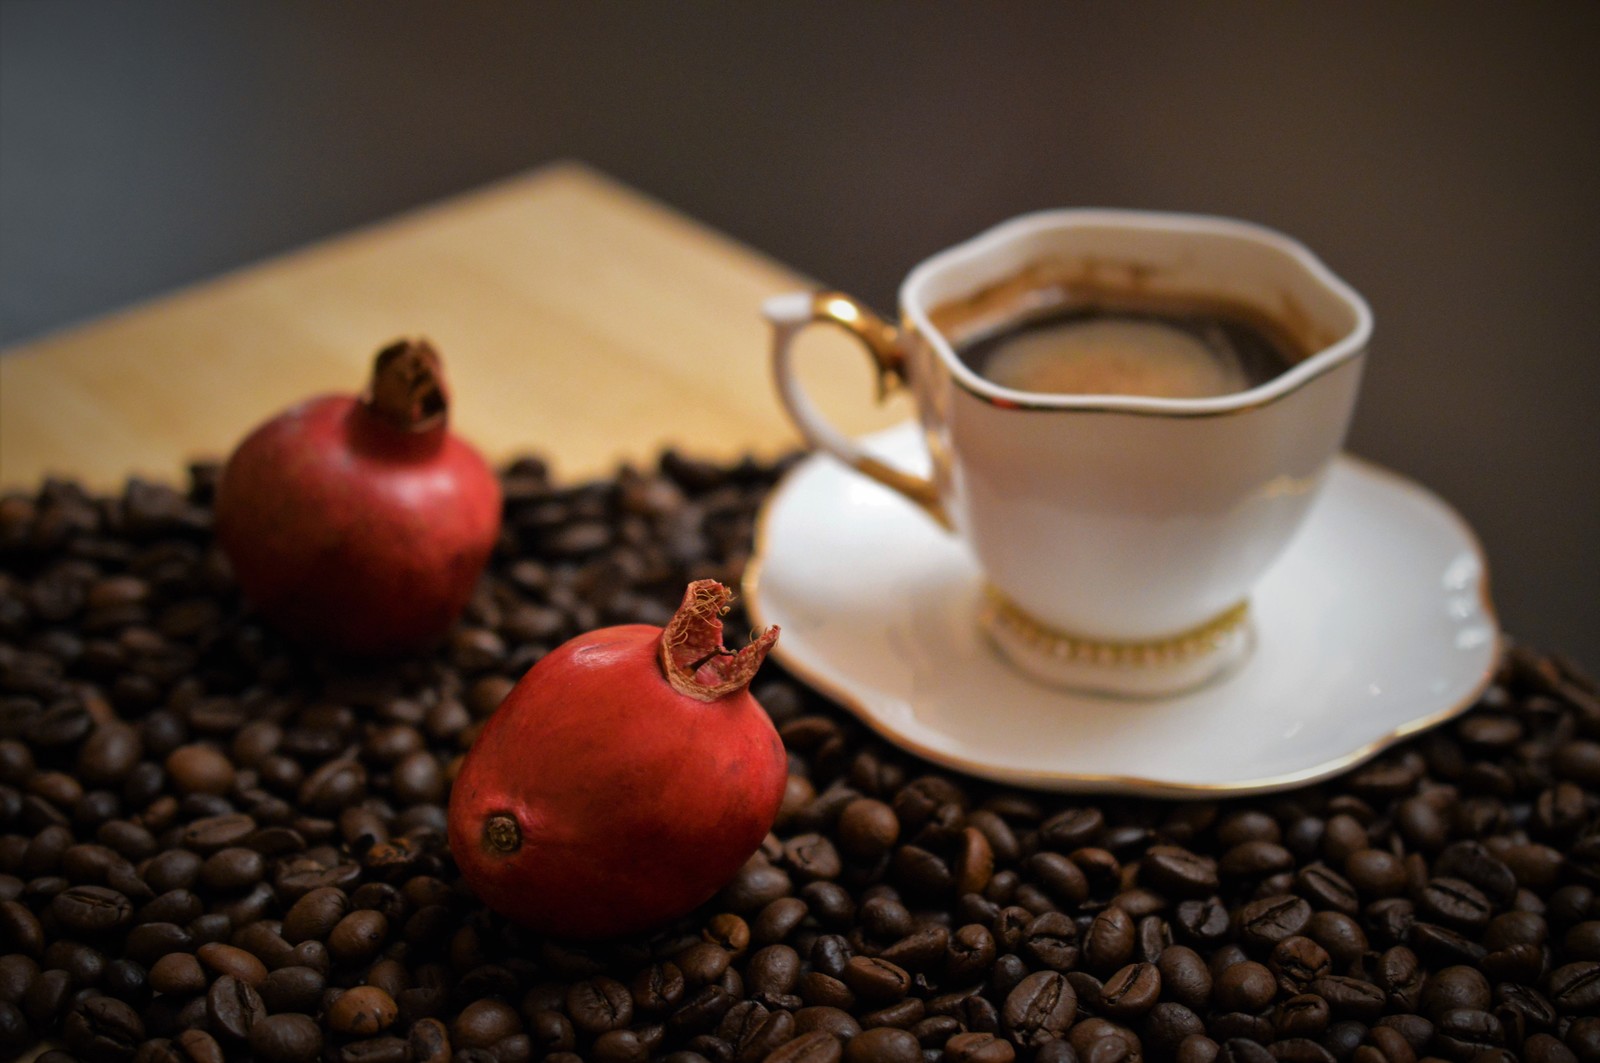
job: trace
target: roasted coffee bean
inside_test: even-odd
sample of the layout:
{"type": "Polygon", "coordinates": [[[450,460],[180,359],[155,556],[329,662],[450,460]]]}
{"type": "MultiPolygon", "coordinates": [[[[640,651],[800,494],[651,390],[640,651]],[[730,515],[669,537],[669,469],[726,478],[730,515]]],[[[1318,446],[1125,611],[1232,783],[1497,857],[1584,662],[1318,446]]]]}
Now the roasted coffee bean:
{"type": "Polygon", "coordinates": [[[326,984],[324,973],[312,968],[301,966],[285,966],[272,971],[257,989],[265,1005],[271,1012],[315,1012],[326,984]]]}
{"type": "Polygon", "coordinates": [[[1025,978],[1007,995],[1001,1012],[1004,1029],[1021,1044],[1035,1046],[1049,1040],[1063,1036],[1073,1023],[1077,1010],[1077,996],[1065,977],[1055,971],[1041,971],[1025,978]]]}
{"type": "MultiPolygon", "coordinates": [[[[1015,949],[1022,943],[1030,926],[1036,919],[1035,913],[1019,906],[1008,906],[997,911],[989,927],[999,949],[1003,951],[1015,949]]],[[[1052,933],[1063,924],[1071,928],[1070,933],[1075,943],[1077,936],[1076,927],[1066,917],[1046,921],[1045,916],[1061,914],[1052,912],[1038,914],[1040,928],[1049,927],[1052,933]]]]}
{"type": "Polygon", "coordinates": [[[1220,884],[1217,861],[1176,846],[1157,846],[1150,847],[1141,861],[1139,873],[1140,880],[1157,890],[1175,897],[1204,897],[1218,889],[1220,884]]]}
{"type": "Polygon", "coordinates": [[[841,980],[818,971],[812,971],[803,975],[797,987],[798,993],[807,1005],[816,1006],[825,1006],[849,1009],[855,1005],[855,996],[851,989],[841,980]]]}
{"type": "MultiPolygon", "coordinates": [[[[406,1042],[397,1036],[380,1036],[380,1037],[348,1042],[332,1053],[334,1063],[406,1063],[406,1042]]],[[[461,1054],[467,1061],[472,1059],[471,1050],[461,1054]]],[[[496,1058],[493,1052],[484,1052],[490,1060],[496,1058]]]]}
{"type": "Polygon", "coordinates": [[[768,946],[757,951],[751,958],[745,972],[746,989],[753,995],[767,994],[772,995],[791,993],[798,982],[802,966],[800,958],[793,948],[782,944],[768,946]]]}
{"type": "Polygon", "coordinates": [[[1218,862],[1218,869],[1223,876],[1232,879],[1257,879],[1292,869],[1294,862],[1293,854],[1276,842],[1263,839],[1256,839],[1241,842],[1224,852],[1218,862]]]}
{"type": "Polygon", "coordinates": [[[502,1002],[490,999],[473,1001],[462,1009],[450,1026],[451,1042],[456,1048],[490,1048],[503,1039],[521,1031],[521,1021],[515,1010],[502,1002]]]}
{"type": "Polygon", "coordinates": [[[1203,958],[1191,948],[1175,944],[1164,951],[1156,963],[1162,978],[1163,992],[1174,1000],[1191,1008],[1200,1009],[1209,1002],[1213,986],[1213,977],[1203,958]]]}
{"type": "Polygon", "coordinates": [[[1533,988],[1507,983],[1496,987],[1494,995],[1495,1004],[1494,1013],[1501,1022],[1511,1043],[1520,1043],[1532,1032],[1553,1028],[1558,1020],[1557,1011],[1545,997],[1533,988]]]}
{"type": "Polygon", "coordinates": [[[566,1012],[577,1029],[592,1035],[628,1026],[633,1017],[633,995],[626,986],[612,978],[600,977],[575,984],[566,994],[566,1012]]]}
{"type": "Polygon", "coordinates": [[[1564,965],[1551,972],[1548,983],[1548,991],[1551,1002],[1563,1012],[1578,1015],[1600,1013],[1600,962],[1586,960],[1564,965]]]}
{"type": "Polygon", "coordinates": [[[989,977],[989,984],[996,995],[1008,994],[1030,971],[1023,958],[1015,954],[1007,954],[996,958],[989,977]]]}
{"type": "Polygon", "coordinates": [[[1217,1003],[1227,1010],[1249,1012],[1256,1012],[1266,1007],[1278,992],[1277,981],[1270,969],[1259,963],[1244,961],[1230,966],[1216,977],[1214,991],[1217,1003]]]}
{"type": "Polygon", "coordinates": [[[1154,1006],[1161,994],[1162,982],[1159,970],[1154,964],[1143,962],[1126,965],[1107,978],[1097,999],[1097,1010],[1114,1019],[1125,1021],[1137,1018],[1154,1006]]]}
{"type": "Polygon", "coordinates": [[[1278,842],[1282,840],[1282,831],[1275,817],[1264,811],[1246,808],[1232,811],[1221,817],[1215,827],[1217,841],[1222,847],[1229,848],[1252,841],[1278,842]]]}
{"type": "Polygon", "coordinates": [[[233,786],[236,778],[234,765],[220,752],[208,745],[197,744],[179,747],[167,756],[164,766],[168,776],[179,792],[187,794],[226,794],[233,786]]]}
{"type": "Polygon", "coordinates": [[[1169,1056],[1175,1054],[1181,1044],[1190,1037],[1203,1036],[1205,1032],[1204,1022],[1194,1011],[1182,1004],[1171,1002],[1157,1003],[1150,1011],[1141,1027],[1141,1040],[1158,1054],[1169,1056]]]}
{"type": "Polygon", "coordinates": [[[1107,907],[1095,917],[1083,939],[1083,958],[1089,969],[1097,973],[1110,973],[1125,964],[1132,956],[1136,940],[1136,928],[1132,917],[1120,907],[1107,907]]]}
{"type": "Polygon", "coordinates": [[[376,986],[364,985],[345,990],[327,1009],[326,1018],[328,1024],[335,1032],[356,1037],[371,1037],[379,1034],[393,1024],[398,1014],[398,1008],[391,995],[376,986]]]}
{"type": "Polygon", "coordinates": [[[130,1059],[145,1036],[144,1025],[137,1012],[125,1002],[106,996],[95,996],[83,1001],[68,1013],[64,1026],[64,1035],[69,1048],[83,1058],[97,1060],[130,1059]]]}
{"type": "Polygon", "coordinates": [[[902,844],[895,849],[890,860],[893,878],[912,894],[925,899],[946,899],[955,887],[955,878],[949,862],[931,850],[913,844],[902,844]]]}
{"type": "Polygon", "coordinates": [[[1016,1054],[1012,1045],[990,1033],[962,1033],[951,1037],[944,1047],[944,1058],[953,1063],[1011,1063],[1016,1054]]]}
{"type": "Polygon", "coordinates": [[[1391,1008],[1398,1010],[1413,1010],[1419,1006],[1425,979],[1424,970],[1415,952],[1403,946],[1397,946],[1384,952],[1373,966],[1372,973],[1374,980],[1385,992],[1391,1008]]]}
{"type": "Polygon", "coordinates": [[[913,972],[928,970],[945,957],[950,938],[950,932],[942,926],[929,926],[912,932],[881,951],[877,957],[913,972]]]}
{"type": "Polygon", "coordinates": [[[734,1046],[736,1060],[740,1063],[758,1063],[782,1045],[794,1037],[796,1030],[793,1016],[787,1011],[768,1011],[752,1002],[752,1011],[747,1021],[743,1022],[736,1036],[729,1038],[734,1046]]]}
{"type": "Polygon", "coordinates": [[[258,826],[254,819],[247,814],[228,813],[204,817],[193,821],[183,830],[181,842],[185,847],[200,853],[207,854],[232,845],[240,844],[254,832],[258,826]]]}
{"type": "Polygon", "coordinates": [[[993,965],[997,950],[993,935],[986,927],[976,924],[967,924],[957,929],[949,938],[945,963],[945,976],[951,984],[963,985],[972,982],[985,975],[993,965]]]}
{"type": "Polygon", "coordinates": [[[749,924],[742,918],[731,913],[720,913],[710,919],[702,930],[701,935],[706,942],[722,948],[734,957],[742,956],[751,942],[751,932],[749,924]]]}
{"type": "Polygon", "coordinates": [[[1029,877],[1035,882],[1057,903],[1063,905],[1077,905],[1088,899],[1090,888],[1088,878],[1078,866],[1062,854],[1047,851],[1034,854],[1028,858],[1026,865],[1029,877]]]}
{"type": "Polygon", "coordinates": [[[1330,1022],[1331,1010],[1327,1002],[1321,997],[1314,994],[1299,994],[1281,1001],[1274,1009],[1273,1024],[1276,1034],[1281,1038],[1318,1038],[1327,1028],[1330,1022]]]}
{"type": "Polygon", "coordinates": [[[928,1015],[911,1026],[909,1030],[925,1050],[936,1049],[957,1033],[961,1032],[962,1023],[952,1015],[928,1015]]]}
{"type": "Polygon", "coordinates": [[[1282,990],[1287,993],[1301,992],[1310,982],[1331,972],[1332,960],[1326,949],[1308,937],[1294,936],[1282,940],[1274,947],[1267,964],[1276,977],[1282,990]]]}
{"type": "Polygon", "coordinates": [[[1283,895],[1252,901],[1241,908],[1236,917],[1239,935],[1244,944],[1262,953],[1266,953],[1283,940],[1302,933],[1307,927],[1313,915],[1310,905],[1302,898],[1290,895],[1283,895]]]}
{"type": "Polygon", "coordinates": [[[66,1008],[72,988],[71,976],[66,971],[58,969],[48,969],[41,972],[24,991],[19,1002],[24,1015],[35,1029],[50,1029],[66,1008]]]}
{"type": "Polygon", "coordinates": [[[260,882],[265,873],[265,859],[260,853],[248,848],[230,847],[217,851],[205,860],[199,874],[200,881],[210,889],[223,892],[229,892],[246,889],[260,882]]]}
{"type": "Polygon", "coordinates": [[[785,843],[784,852],[786,863],[803,881],[816,880],[830,880],[836,878],[842,870],[842,863],[838,852],[829,838],[817,833],[798,835],[785,843]]]}
{"type": "Polygon", "coordinates": [[[842,1055],[841,1043],[834,1037],[824,1031],[815,1031],[808,1033],[803,1033],[779,1046],[763,1058],[770,1063],[838,1063],[842,1055]]]}
{"type": "Polygon", "coordinates": [[[781,942],[805,919],[809,910],[806,902],[797,897],[786,897],[776,899],[764,907],[750,924],[751,942],[759,946],[781,942]]]}
{"type": "MultiPolygon", "coordinates": [[[[822,926],[835,930],[847,928],[856,915],[856,903],[850,893],[836,883],[819,881],[807,884],[801,891],[801,898],[808,907],[809,913],[813,915],[822,926]]],[[[782,898],[773,898],[773,902],[782,898]]]]}
{"type": "Polygon", "coordinates": [[[1600,1020],[1594,1017],[1576,1018],[1567,1029],[1564,1039],[1569,1048],[1582,1059],[1586,1060],[1600,1057],[1600,1020]]]}
{"type": "Polygon", "coordinates": [[[1489,924],[1482,938],[1483,945],[1490,950],[1499,950],[1521,945],[1539,946],[1544,944],[1549,934],[1549,928],[1544,917],[1531,912],[1513,911],[1496,916],[1489,924]]]}
{"type": "Polygon", "coordinates": [[[1481,931],[1487,924],[1492,913],[1491,905],[1482,892],[1464,880],[1441,877],[1430,880],[1420,892],[1418,899],[1418,910],[1426,917],[1465,931],[1481,931]]]}
{"type": "Polygon", "coordinates": [[[844,1048],[843,1057],[846,1063],[922,1063],[922,1049],[915,1036],[904,1030],[888,1027],[865,1030],[851,1039],[844,1048]]]}
{"type": "MultiPolygon", "coordinates": [[[[1030,921],[1021,937],[1020,948],[1027,957],[1040,966],[1058,971],[1065,971],[1076,965],[1080,954],[1077,928],[1071,919],[1060,913],[1051,912],[1040,915],[1030,921]]],[[[1103,943],[1103,950],[1108,953],[1119,943],[1109,940],[1112,935],[1108,930],[1108,943],[1103,943]]],[[[1128,951],[1131,952],[1132,923],[1127,921],[1128,951]]]]}
{"type": "Polygon", "coordinates": [[[1514,897],[1517,885],[1516,878],[1507,865],[1479,841],[1467,840],[1447,846],[1439,855],[1433,866],[1435,875],[1457,879],[1470,883],[1485,895],[1492,904],[1508,905],[1514,897]]]}
{"type": "Polygon", "coordinates": [[[1105,828],[1105,819],[1100,810],[1092,807],[1067,809],[1048,818],[1041,824],[1039,829],[1041,844],[1056,851],[1066,853],[1094,843],[1105,828]]]}
{"type": "Polygon", "coordinates": [[[1504,1031],[1498,1019],[1487,1011],[1463,1008],[1446,1011],[1436,1018],[1434,1044],[1450,1057],[1460,1059],[1475,1059],[1483,1053],[1501,1048],[1504,1044],[1504,1031]]]}
{"type": "Polygon", "coordinates": [[[774,866],[758,853],[745,863],[720,894],[728,909],[742,915],[753,914],[769,903],[790,893],[791,884],[788,874],[780,868],[774,866]]]}
{"type": "Polygon", "coordinates": [[[1140,1040],[1130,1029],[1100,1018],[1091,1018],[1078,1023],[1072,1028],[1069,1039],[1079,1058],[1085,1060],[1132,1061],[1140,1058],[1142,1046],[1140,1040]]]}
{"type": "Polygon", "coordinates": [[[92,935],[105,933],[123,926],[133,918],[133,907],[126,896],[112,889],[96,886],[73,886],[56,895],[50,903],[50,914],[64,927],[76,933],[92,935]]]}
{"type": "MultiPolygon", "coordinates": [[[[1304,933],[1327,951],[1334,962],[1340,964],[1349,964],[1369,949],[1369,940],[1360,923],[1343,913],[1331,912],[1317,912],[1309,921],[1304,933]]],[[[1405,935],[1403,931],[1392,936],[1397,940],[1405,935]]]]}
{"type": "Polygon", "coordinates": [[[231,975],[223,974],[215,980],[206,994],[206,1012],[212,1030],[240,1040],[248,1039],[252,1026],[267,1014],[260,995],[248,984],[231,975]]]}
{"type": "Polygon", "coordinates": [[[354,964],[363,962],[371,958],[382,945],[388,935],[388,921],[381,913],[370,910],[357,910],[344,915],[328,934],[327,947],[334,960],[339,963],[354,964]]]}
{"type": "Polygon", "coordinates": [[[929,1004],[929,1010],[936,1014],[944,1014],[956,1018],[967,1031],[994,1033],[1001,1029],[1001,1016],[999,1010],[986,995],[970,991],[964,991],[935,997],[929,1004]]]}
{"type": "Polygon", "coordinates": [[[1405,889],[1407,884],[1405,868],[1401,860],[1389,852],[1374,848],[1366,848],[1351,854],[1346,860],[1343,871],[1346,878],[1362,896],[1367,899],[1400,895],[1405,889]]]}
{"type": "Polygon", "coordinates": [[[1165,949],[1173,943],[1173,934],[1169,923],[1159,915],[1145,915],[1138,922],[1136,936],[1136,958],[1149,963],[1154,963],[1165,949]]]}
{"type": "Polygon", "coordinates": [[[45,951],[44,962],[45,966],[65,970],[72,976],[74,983],[81,986],[98,985],[104,974],[107,961],[104,953],[80,942],[70,941],[59,941],[51,944],[45,951]]]}
{"type": "Polygon", "coordinates": [[[1295,892],[1311,903],[1315,909],[1336,911],[1353,916],[1359,911],[1359,899],[1353,886],[1340,874],[1320,863],[1315,863],[1304,868],[1294,877],[1295,892]]]}
{"type": "Polygon", "coordinates": [[[1307,989],[1327,1001],[1332,1012],[1337,1017],[1372,1022],[1383,1012],[1386,1000],[1385,991],[1371,983],[1347,976],[1328,976],[1314,980],[1307,989]]]}
{"type": "Polygon", "coordinates": [[[159,894],[181,888],[186,889],[192,887],[198,879],[204,860],[199,854],[180,848],[163,851],[152,857],[144,867],[141,874],[147,884],[159,894]]]}
{"type": "Polygon", "coordinates": [[[163,994],[185,995],[203,992],[208,984],[208,979],[197,958],[192,954],[181,952],[173,952],[162,956],[150,967],[148,976],[151,988],[163,994]]]}
{"type": "Polygon", "coordinates": [[[1087,846],[1073,850],[1068,855],[1069,859],[1082,870],[1090,882],[1092,891],[1104,893],[1113,891],[1121,886],[1121,864],[1116,855],[1107,849],[1096,846],[1087,846]]]}
{"type": "Polygon", "coordinates": [[[869,1001],[889,1001],[902,996],[910,989],[911,979],[906,970],[891,962],[873,957],[856,956],[850,959],[839,978],[861,999],[869,1001]]]}
{"type": "Polygon", "coordinates": [[[307,1063],[320,1057],[323,1043],[322,1031],[314,1020],[307,1014],[286,1013],[270,1015],[255,1024],[250,1031],[250,1047],[255,1056],[266,1063],[307,1063]]]}
{"type": "Polygon", "coordinates": [[[326,885],[319,889],[311,890],[295,901],[283,918],[283,939],[292,945],[311,940],[324,941],[349,911],[351,903],[342,890],[326,885]]]}
{"type": "Polygon", "coordinates": [[[1548,1034],[1536,1034],[1529,1037],[1523,1046],[1523,1059],[1531,1063],[1578,1063],[1578,1058],[1573,1051],[1556,1038],[1548,1034]]]}
{"type": "Polygon", "coordinates": [[[231,975],[252,987],[259,987],[266,979],[268,971],[261,960],[242,949],[222,943],[209,943],[198,947],[196,954],[199,962],[214,973],[231,975]]]}
{"type": "Polygon", "coordinates": [[[814,1032],[825,1032],[841,1042],[848,1042],[861,1032],[861,1027],[849,1013],[838,1008],[826,1007],[802,1007],[794,1012],[797,1032],[803,1034],[814,1032]]]}
{"type": "Polygon", "coordinates": [[[1203,900],[1186,900],[1178,905],[1175,924],[1182,938],[1192,944],[1211,945],[1222,941],[1230,931],[1230,915],[1227,908],[1214,898],[1203,900]]]}
{"type": "MultiPolygon", "coordinates": [[[[542,1007],[531,1008],[526,1000],[521,1010],[526,1021],[532,1047],[547,1052],[570,1051],[577,1045],[576,1034],[569,1020],[558,1011],[542,1007]]],[[[444,1045],[448,1047],[448,1033],[441,1025],[438,1030],[444,1045]]],[[[417,1032],[413,1026],[413,1036],[417,1032]]]]}
{"type": "Polygon", "coordinates": [[[1593,960],[1600,960],[1600,919],[1585,921],[1570,928],[1563,937],[1562,946],[1568,956],[1578,959],[1593,960]]]}
{"type": "Polygon", "coordinates": [[[182,1054],[179,1058],[189,1063],[224,1063],[226,1057],[222,1047],[212,1034],[203,1029],[190,1027],[175,1035],[173,1040],[182,1054]]]}
{"type": "Polygon", "coordinates": [[[1463,1009],[1474,1010],[1487,1010],[1491,1005],[1491,993],[1487,980],[1480,971],[1467,966],[1452,966],[1428,975],[1419,1000],[1424,1014],[1434,1018],[1446,1011],[1463,1009]]]}
{"type": "Polygon", "coordinates": [[[5,955],[0,955],[0,1002],[15,1004],[20,1001],[24,992],[38,976],[40,969],[38,963],[30,957],[19,953],[10,953],[5,955]]]}
{"type": "Polygon", "coordinates": [[[682,974],[675,964],[670,962],[651,964],[636,974],[629,988],[635,1011],[644,1015],[659,1015],[668,1012],[682,1000],[686,989],[686,984],[682,974]]]}
{"type": "Polygon", "coordinates": [[[728,968],[732,958],[728,950],[718,945],[702,941],[691,946],[676,955],[674,961],[688,984],[692,988],[716,982],[728,968]]]}
{"type": "Polygon", "coordinates": [[[851,957],[849,941],[843,935],[820,935],[815,941],[811,950],[810,960],[816,971],[837,978],[842,975],[851,957]]]}

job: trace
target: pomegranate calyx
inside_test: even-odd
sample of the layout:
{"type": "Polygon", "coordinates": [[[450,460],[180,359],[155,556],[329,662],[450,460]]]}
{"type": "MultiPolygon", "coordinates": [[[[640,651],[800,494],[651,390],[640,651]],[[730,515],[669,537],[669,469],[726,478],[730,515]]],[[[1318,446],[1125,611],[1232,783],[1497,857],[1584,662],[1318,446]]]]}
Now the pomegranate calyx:
{"type": "Polygon", "coordinates": [[[484,836],[485,843],[490,850],[502,854],[511,854],[521,847],[521,832],[514,818],[504,813],[491,816],[485,823],[484,836]]]}
{"type": "Polygon", "coordinates": [[[382,348],[375,357],[372,378],[362,403],[371,411],[393,426],[407,432],[422,433],[443,425],[448,418],[449,396],[443,373],[442,361],[436,349],[425,339],[401,339],[382,348]]]}
{"type": "Polygon", "coordinates": [[[768,627],[737,653],[723,647],[721,617],[727,610],[733,593],[718,581],[706,579],[690,583],[679,608],[662,632],[658,654],[663,673],[675,691],[700,701],[710,702],[747,688],[779,635],[777,626],[768,627]]]}

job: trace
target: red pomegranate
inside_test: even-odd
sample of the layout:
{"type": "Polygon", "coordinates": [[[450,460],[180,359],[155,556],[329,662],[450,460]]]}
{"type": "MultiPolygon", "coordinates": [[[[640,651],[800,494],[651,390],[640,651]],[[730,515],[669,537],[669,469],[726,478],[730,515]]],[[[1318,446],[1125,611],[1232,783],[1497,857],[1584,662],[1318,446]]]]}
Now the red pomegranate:
{"type": "Polygon", "coordinates": [[[421,650],[438,641],[466,605],[497,539],[502,500],[497,480],[476,450],[448,430],[448,397],[439,356],[426,341],[401,340],[382,349],[376,356],[371,384],[364,396],[332,395],[309,399],[266,421],[241,442],[224,467],[215,502],[216,536],[231,562],[244,596],[264,617],[297,641],[346,654],[387,655],[421,650]]]}
{"type": "Polygon", "coordinates": [[[774,822],[785,786],[788,765],[782,742],[747,686],[779,633],[771,627],[735,654],[723,648],[721,619],[732,594],[715,580],[691,583],[680,608],[665,628],[624,624],[573,638],[543,658],[508,694],[463,761],[450,798],[449,843],[464,880],[486,904],[517,923],[560,937],[593,939],[653,928],[706,902],[759,846],[774,822]]]}

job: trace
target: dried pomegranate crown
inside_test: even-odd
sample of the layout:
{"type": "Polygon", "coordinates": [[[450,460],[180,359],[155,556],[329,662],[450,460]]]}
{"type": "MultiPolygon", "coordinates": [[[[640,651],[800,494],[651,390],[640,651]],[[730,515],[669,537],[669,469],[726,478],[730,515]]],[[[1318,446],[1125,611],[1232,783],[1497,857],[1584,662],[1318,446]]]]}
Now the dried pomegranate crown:
{"type": "Polygon", "coordinates": [[[771,625],[737,653],[722,646],[723,626],[720,617],[726,613],[733,596],[728,588],[715,580],[706,579],[693,582],[687,588],[681,605],[663,631],[660,643],[659,660],[667,680],[679,693],[707,702],[746,689],[778,637],[779,628],[771,625]]]}

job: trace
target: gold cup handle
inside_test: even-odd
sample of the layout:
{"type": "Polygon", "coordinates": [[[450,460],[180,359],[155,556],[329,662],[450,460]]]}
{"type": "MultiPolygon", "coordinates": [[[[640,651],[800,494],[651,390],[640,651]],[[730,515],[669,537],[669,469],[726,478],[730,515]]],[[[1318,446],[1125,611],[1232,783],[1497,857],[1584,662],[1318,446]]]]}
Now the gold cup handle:
{"type": "Polygon", "coordinates": [[[932,480],[896,468],[868,454],[827,421],[800,386],[793,372],[792,352],[793,342],[804,329],[815,323],[829,323],[842,327],[861,342],[876,366],[879,402],[905,383],[905,356],[898,330],[852,298],[839,292],[800,292],[769,298],[763,305],[763,314],[773,327],[773,365],[778,392],[791,417],[809,443],[906,497],[947,530],[952,526],[932,480]]]}

